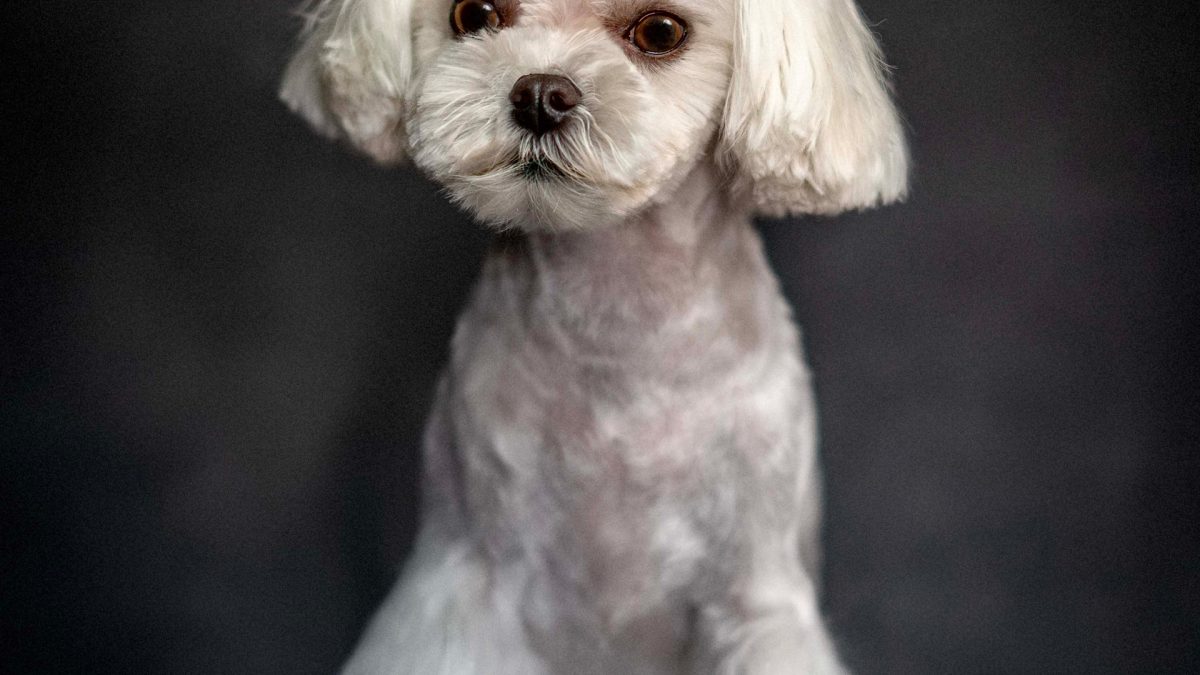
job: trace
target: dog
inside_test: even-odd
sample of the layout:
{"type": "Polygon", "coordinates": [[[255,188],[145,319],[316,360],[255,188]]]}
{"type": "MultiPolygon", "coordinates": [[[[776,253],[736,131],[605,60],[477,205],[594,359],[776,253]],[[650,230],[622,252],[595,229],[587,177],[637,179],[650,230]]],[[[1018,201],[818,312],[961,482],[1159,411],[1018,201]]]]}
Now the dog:
{"type": "Polygon", "coordinates": [[[879,46],[851,0],[326,0],[306,7],[307,25],[283,78],[281,98],[318,130],[387,165],[412,162],[476,219],[498,232],[456,331],[423,443],[423,512],[414,554],[345,667],[345,672],[434,675],[592,673],[835,673],[845,671],[818,609],[820,494],[814,400],[796,329],[752,223],[753,215],[830,214],[893,202],[906,196],[908,150],[879,46]]]}

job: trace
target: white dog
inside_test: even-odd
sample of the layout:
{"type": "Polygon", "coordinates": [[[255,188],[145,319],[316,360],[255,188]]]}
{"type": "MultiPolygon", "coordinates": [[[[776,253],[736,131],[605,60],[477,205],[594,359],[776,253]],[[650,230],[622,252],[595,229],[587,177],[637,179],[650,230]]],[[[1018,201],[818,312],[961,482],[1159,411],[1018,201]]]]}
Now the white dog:
{"type": "Polygon", "coordinates": [[[347,666],[348,673],[533,675],[543,673],[828,673],[842,670],[817,608],[819,497],[813,399],[794,326],[751,223],[752,214],[831,213],[894,201],[906,191],[907,149],[876,44],[852,0],[325,0],[310,8],[308,30],[283,82],[282,98],[317,128],[388,164],[409,158],[481,221],[501,230],[458,329],[425,439],[424,517],[414,556],[347,666]]]}

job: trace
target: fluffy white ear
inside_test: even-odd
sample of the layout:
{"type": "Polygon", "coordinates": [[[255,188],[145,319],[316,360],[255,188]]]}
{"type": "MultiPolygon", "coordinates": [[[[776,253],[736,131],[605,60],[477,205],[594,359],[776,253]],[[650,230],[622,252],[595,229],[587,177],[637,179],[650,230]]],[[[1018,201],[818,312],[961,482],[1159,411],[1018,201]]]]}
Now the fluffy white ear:
{"type": "Polygon", "coordinates": [[[328,137],[344,139],[380,163],[391,164],[403,161],[406,144],[403,97],[413,70],[412,19],[414,0],[319,0],[305,8],[306,26],[301,36],[301,45],[286,69],[279,97],[295,112],[310,122],[317,131],[328,137]]]}
{"type": "Polygon", "coordinates": [[[735,188],[750,196],[761,212],[777,216],[798,213],[829,214],[891,202],[904,197],[907,189],[907,149],[899,117],[892,101],[880,50],[853,0],[736,0],[733,72],[722,132],[723,158],[735,177],[735,188]]]}

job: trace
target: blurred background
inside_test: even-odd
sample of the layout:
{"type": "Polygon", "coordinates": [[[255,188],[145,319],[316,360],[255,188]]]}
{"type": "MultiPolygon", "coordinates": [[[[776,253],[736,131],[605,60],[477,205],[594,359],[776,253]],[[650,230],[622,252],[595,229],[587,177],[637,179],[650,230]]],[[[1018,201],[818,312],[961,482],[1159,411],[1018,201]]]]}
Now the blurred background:
{"type": "MultiPolygon", "coordinates": [[[[488,238],[412,172],[381,170],[315,137],[275,101],[276,83],[299,25],[291,0],[44,2],[20,4],[7,23],[21,35],[5,44],[3,226],[0,254],[0,662],[8,672],[328,673],[343,659],[410,548],[415,515],[418,438],[454,322],[488,238]]],[[[892,64],[915,160],[912,196],[906,205],[858,215],[761,224],[770,255],[803,328],[819,392],[828,491],[826,611],[849,663],[862,673],[1200,672],[1200,565],[1195,338],[1189,322],[1197,305],[1196,242],[1200,211],[1194,7],[1184,3],[862,0],[892,64]]]]}

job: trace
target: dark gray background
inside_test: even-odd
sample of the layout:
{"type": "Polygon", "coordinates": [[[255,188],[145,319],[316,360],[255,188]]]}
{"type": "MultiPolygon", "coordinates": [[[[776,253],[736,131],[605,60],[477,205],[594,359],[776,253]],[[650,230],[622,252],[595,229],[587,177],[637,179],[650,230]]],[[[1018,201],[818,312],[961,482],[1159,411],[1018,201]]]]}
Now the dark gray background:
{"type": "MultiPolygon", "coordinates": [[[[457,310],[473,278],[487,237],[411,173],[381,171],[314,137],[274,101],[275,85],[297,26],[285,0],[21,2],[20,38],[6,43],[2,367],[0,372],[1,646],[6,671],[329,673],[341,660],[408,549],[413,531],[418,436],[457,310]]],[[[828,485],[826,610],[850,663],[865,673],[1198,672],[1197,432],[1189,315],[1197,300],[1193,255],[1198,220],[1194,22],[1188,3],[912,2],[869,0],[863,4],[884,41],[910,128],[915,164],[912,199],[904,206],[840,218],[763,223],[770,255],[806,333],[820,395],[828,485]]]]}

